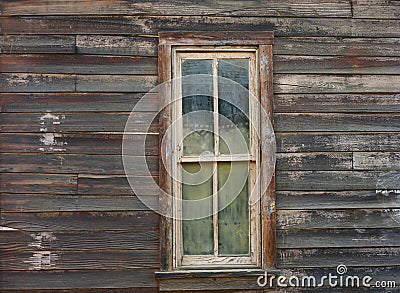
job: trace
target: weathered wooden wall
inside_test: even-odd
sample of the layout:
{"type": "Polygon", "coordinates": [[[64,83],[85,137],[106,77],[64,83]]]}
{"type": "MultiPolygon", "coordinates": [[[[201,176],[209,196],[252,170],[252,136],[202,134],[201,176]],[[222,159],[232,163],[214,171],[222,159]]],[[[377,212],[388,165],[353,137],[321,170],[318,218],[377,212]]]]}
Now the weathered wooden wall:
{"type": "MultiPolygon", "coordinates": [[[[8,292],[15,289],[64,290],[98,292],[136,288],[134,292],[156,292],[158,285],[153,273],[159,269],[158,215],[144,206],[132,192],[124,175],[121,157],[121,141],[126,119],[135,104],[157,81],[157,32],[170,30],[271,30],[275,32],[274,59],[275,126],[277,135],[278,155],[276,183],[278,204],[277,265],[284,270],[320,275],[329,272],[338,264],[343,263],[362,275],[368,273],[376,279],[396,280],[400,285],[400,240],[399,191],[377,194],[377,181],[392,177],[395,185],[386,189],[400,189],[400,6],[398,1],[371,0],[273,1],[189,1],[185,0],[136,2],[127,0],[69,0],[2,0],[1,5],[1,172],[1,226],[11,228],[1,232],[0,289],[8,292]]],[[[151,174],[158,176],[157,126],[150,129],[147,152],[151,174]]],[[[147,188],[150,178],[138,173],[132,175],[157,207],[157,193],[147,188]]],[[[137,114],[139,130],[142,118],[157,110],[157,97],[148,97],[148,108],[137,114]]],[[[237,282],[224,282],[225,288],[238,289],[237,282]]],[[[132,156],[142,155],[132,148],[132,156]]],[[[199,289],[208,290],[207,283],[199,289]]]]}

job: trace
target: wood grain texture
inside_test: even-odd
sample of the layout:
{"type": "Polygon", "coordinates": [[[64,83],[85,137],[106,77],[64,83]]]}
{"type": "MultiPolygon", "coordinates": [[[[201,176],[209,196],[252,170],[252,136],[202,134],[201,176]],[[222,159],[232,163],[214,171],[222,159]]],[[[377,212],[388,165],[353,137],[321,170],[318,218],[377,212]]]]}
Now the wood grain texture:
{"type": "Polygon", "coordinates": [[[325,112],[326,113],[333,112],[337,113],[342,112],[363,113],[374,112],[372,113],[383,112],[400,112],[400,96],[398,93],[394,94],[367,94],[363,93],[364,94],[284,94],[279,94],[275,95],[274,104],[276,113],[282,112],[293,113],[325,112]]]}
{"type": "Polygon", "coordinates": [[[44,232],[67,231],[141,231],[158,230],[158,225],[159,217],[155,212],[147,211],[130,211],[128,212],[61,212],[29,213],[2,213],[1,225],[4,226],[27,232],[44,232]]]}
{"type": "Polygon", "coordinates": [[[274,92],[277,93],[356,93],[398,93],[398,85],[400,82],[400,75],[328,75],[306,74],[276,74],[274,77],[274,92]]]}
{"type": "Polygon", "coordinates": [[[75,91],[76,76],[72,75],[44,74],[39,74],[17,73],[14,74],[10,73],[1,73],[0,78],[1,85],[0,90],[3,92],[71,92],[75,91]]]}
{"type": "Polygon", "coordinates": [[[205,15],[209,14],[216,15],[245,16],[293,16],[291,15],[318,17],[351,17],[350,5],[347,1],[339,0],[324,0],[317,3],[313,3],[305,0],[297,1],[291,0],[284,3],[276,0],[266,3],[254,1],[246,2],[225,1],[223,2],[202,2],[200,3],[182,0],[164,1],[148,1],[144,3],[128,1],[119,1],[101,0],[94,3],[91,1],[81,1],[75,0],[68,3],[59,0],[51,2],[46,5],[40,5],[40,2],[24,0],[17,1],[5,1],[1,7],[1,14],[6,15],[90,15],[108,15],[113,14],[130,15],[134,14],[139,15],[176,15],[180,16],[187,15],[205,15]]]}
{"type": "Polygon", "coordinates": [[[42,93],[3,93],[0,102],[2,112],[33,112],[37,113],[48,112],[61,112],[65,113],[70,112],[128,112],[134,110],[136,112],[153,112],[158,111],[158,94],[156,93],[69,93],[42,93]],[[140,105],[136,104],[140,101],[140,105]]]}
{"type": "Polygon", "coordinates": [[[112,175],[90,175],[80,174],[78,177],[78,194],[87,195],[117,195],[133,195],[134,193],[129,183],[130,182],[134,187],[134,191],[139,195],[146,195],[153,196],[158,194],[158,177],[142,176],[130,176],[122,175],[118,176],[112,175]]]}
{"type": "Polygon", "coordinates": [[[71,154],[106,155],[122,155],[122,139],[127,143],[124,146],[124,154],[135,156],[154,156],[158,155],[158,134],[143,134],[134,135],[110,134],[88,133],[81,133],[0,133],[0,152],[13,153],[64,153],[71,154]],[[145,146],[141,145],[145,140],[145,146]]]}
{"type": "Polygon", "coordinates": [[[67,75],[63,74],[40,74],[18,73],[3,73],[0,78],[2,85],[0,89],[4,92],[72,92],[76,91],[85,92],[146,92],[156,86],[156,77],[152,76],[122,75],[77,75],[71,74],[67,75]]]}
{"type": "Polygon", "coordinates": [[[5,252],[26,251],[31,251],[33,249],[61,251],[93,251],[116,250],[158,250],[159,244],[159,239],[158,232],[150,228],[149,231],[138,231],[134,232],[128,231],[91,231],[75,232],[71,231],[67,232],[26,232],[21,230],[15,231],[3,231],[0,238],[0,249],[5,252]]]}
{"type": "Polygon", "coordinates": [[[0,46],[1,52],[5,54],[20,53],[75,53],[75,36],[56,35],[40,36],[31,35],[33,36],[25,35],[2,35],[0,38],[0,46]]]}
{"type": "Polygon", "coordinates": [[[157,56],[157,49],[158,41],[156,37],[126,36],[98,35],[76,35],[76,45],[77,53],[87,54],[108,55],[116,55],[145,56],[157,56]]]}
{"type": "MultiPolygon", "coordinates": [[[[377,152],[370,153],[366,153],[363,152],[359,153],[353,153],[353,164],[355,170],[400,170],[400,152],[383,152],[375,153],[377,152]]],[[[400,189],[400,182],[397,183],[400,189]]]]}
{"type": "Polygon", "coordinates": [[[398,189],[398,182],[394,179],[398,177],[399,172],[392,172],[362,171],[283,171],[277,173],[277,181],[276,185],[277,190],[296,191],[294,190],[303,191],[307,190],[314,191],[322,191],[329,190],[333,191],[352,190],[380,189],[378,182],[388,181],[385,189],[398,189]]]}
{"type": "Polygon", "coordinates": [[[158,210],[158,196],[146,196],[146,205],[141,200],[136,196],[121,196],[117,195],[111,196],[98,195],[90,196],[86,196],[50,195],[28,194],[9,194],[3,193],[1,196],[1,206],[2,212],[48,212],[55,211],[59,212],[92,211],[125,211],[148,210],[158,210]],[[147,205],[151,203],[150,207],[147,205]]]}
{"type": "Polygon", "coordinates": [[[4,73],[37,73],[92,74],[135,74],[146,75],[157,74],[157,59],[153,58],[143,57],[113,56],[104,56],[73,54],[69,55],[65,54],[43,54],[39,55],[35,54],[24,55],[10,54],[3,54],[0,59],[0,65],[4,73]]]}
{"type": "Polygon", "coordinates": [[[331,152],[352,151],[356,152],[381,151],[400,151],[400,133],[278,133],[276,136],[277,148],[278,152],[331,152]]]}
{"type": "Polygon", "coordinates": [[[345,228],[349,229],[354,228],[360,229],[375,228],[400,228],[399,214],[399,210],[395,209],[391,210],[387,209],[351,209],[349,210],[316,210],[312,211],[294,210],[279,210],[277,214],[277,228],[286,230],[293,229],[338,229],[345,228]]]}
{"type": "Polygon", "coordinates": [[[373,190],[343,191],[277,191],[277,207],[284,210],[293,209],[311,210],[320,209],[354,209],[359,208],[363,209],[370,208],[398,208],[399,206],[398,194],[393,190],[382,189],[382,191],[373,190]],[[382,192],[384,190],[387,192],[382,192]]]}
{"type": "Polygon", "coordinates": [[[354,18],[374,18],[378,16],[381,19],[400,19],[400,4],[396,1],[372,0],[355,0],[353,3],[353,14],[352,12],[354,18]]]}
{"type": "Polygon", "coordinates": [[[282,171],[285,170],[299,171],[304,170],[351,170],[352,168],[353,157],[351,153],[341,152],[343,153],[278,153],[276,156],[276,170],[282,171]]]}
{"type": "MultiPolygon", "coordinates": [[[[277,37],[274,41],[273,51],[274,55],[333,56],[365,56],[396,57],[400,56],[400,51],[399,46],[400,42],[400,38],[357,38],[335,37],[277,37]]],[[[76,35],[76,47],[77,53],[86,54],[93,54],[143,56],[157,56],[157,45],[158,41],[155,35],[146,37],[135,36],[101,35],[76,35]]],[[[53,53],[53,47],[46,48],[43,44],[50,43],[55,37],[54,53],[57,53],[56,41],[61,42],[60,38],[73,38],[68,36],[8,36],[3,47],[4,53],[42,53],[37,50],[44,50],[43,53],[53,53]],[[12,40],[13,47],[9,44],[12,40]],[[32,42],[31,47],[28,45],[32,42]],[[34,43],[36,40],[38,44],[34,43]]],[[[73,53],[73,51],[66,51],[63,53],[73,53]]]]}
{"type": "Polygon", "coordinates": [[[154,269],[141,269],[137,270],[90,270],[68,271],[52,271],[42,272],[14,271],[2,272],[1,276],[2,290],[23,289],[64,289],[87,288],[118,288],[153,287],[156,291],[157,284],[154,278],[154,269]],[[24,280],[22,284],[20,280],[24,280]]]}
{"type": "Polygon", "coordinates": [[[291,73],[295,74],[302,73],[339,74],[400,74],[400,58],[396,57],[355,57],[341,56],[337,57],[325,56],[303,56],[275,55],[274,60],[274,73],[291,73]]]}
{"type": "Polygon", "coordinates": [[[147,92],[151,90],[156,87],[157,83],[157,76],[148,76],[142,75],[138,76],[120,75],[78,75],[76,81],[76,91],[87,92],[147,92]]]}
{"type": "Polygon", "coordinates": [[[115,175],[133,175],[137,176],[158,175],[158,156],[148,157],[145,158],[132,156],[124,161],[120,155],[86,155],[52,154],[42,153],[44,154],[2,154],[2,160],[0,163],[0,172],[7,172],[43,173],[50,173],[94,174],[115,175]]]}
{"type": "Polygon", "coordinates": [[[173,236],[172,204],[171,197],[173,188],[171,174],[172,170],[171,161],[171,147],[172,141],[171,132],[167,131],[172,122],[172,86],[171,82],[172,74],[172,67],[171,63],[172,53],[171,45],[158,45],[158,81],[161,86],[159,91],[160,105],[161,112],[159,118],[159,184],[160,188],[159,195],[159,206],[161,215],[159,227],[160,231],[160,271],[171,271],[173,267],[173,246],[172,234],[173,236]]]}
{"type": "Polygon", "coordinates": [[[54,250],[47,251],[39,250],[34,250],[30,251],[21,251],[2,252],[2,257],[0,263],[0,270],[7,270],[10,266],[14,270],[25,271],[67,270],[107,270],[130,269],[157,269],[159,266],[158,251],[154,250],[102,251],[85,251],[81,252],[75,251],[70,252],[66,251],[61,252],[54,250]]]}
{"type": "Polygon", "coordinates": [[[58,112],[48,113],[45,112],[41,113],[0,113],[2,121],[1,131],[19,133],[25,132],[34,133],[49,133],[88,132],[118,132],[122,134],[127,126],[128,132],[151,133],[158,133],[158,123],[157,121],[148,127],[149,121],[156,117],[155,113],[149,112],[141,112],[133,113],[135,119],[132,119],[130,123],[126,124],[130,113],[111,113],[113,112],[97,113],[93,112],[89,113],[68,113],[58,112]]]}
{"type": "Polygon", "coordinates": [[[24,173],[0,173],[0,184],[2,192],[19,193],[31,192],[32,193],[42,193],[65,194],[77,194],[77,176],[72,174],[67,174],[63,175],[57,174],[46,174],[24,173]]]}
{"type": "Polygon", "coordinates": [[[397,29],[399,25],[399,20],[359,19],[282,17],[247,17],[243,18],[229,17],[199,16],[88,16],[84,17],[76,16],[39,16],[11,17],[3,16],[2,21],[2,31],[6,34],[27,34],[31,35],[54,34],[72,34],[119,35],[146,34],[156,34],[161,31],[274,31],[276,36],[339,37],[374,37],[378,35],[383,38],[399,38],[400,34],[397,29]]]}
{"type": "Polygon", "coordinates": [[[304,131],[315,132],[358,132],[362,131],[367,132],[395,132],[400,130],[400,124],[398,123],[400,116],[398,113],[361,114],[343,113],[306,114],[300,113],[286,114],[279,114],[275,114],[275,131],[282,132],[300,132],[304,131]]]}
{"type": "Polygon", "coordinates": [[[400,42],[400,38],[383,38],[379,37],[367,38],[328,37],[310,37],[304,34],[304,37],[281,37],[275,38],[274,50],[274,54],[287,55],[302,55],[306,56],[310,55],[325,56],[387,56],[400,56],[400,51],[399,46],[400,42]]]}
{"type": "Polygon", "coordinates": [[[278,248],[324,248],[333,247],[338,248],[349,247],[398,247],[400,242],[400,233],[399,229],[354,229],[348,228],[350,229],[312,229],[308,230],[304,229],[294,230],[277,230],[277,244],[278,248]]]}
{"type": "Polygon", "coordinates": [[[399,265],[400,255],[400,248],[396,247],[397,248],[360,248],[318,249],[282,249],[278,250],[278,266],[291,267],[298,267],[302,268],[307,267],[312,267],[337,266],[344,263],[349,266],[361,266],[359,267],[372,266],[399,265]]]}

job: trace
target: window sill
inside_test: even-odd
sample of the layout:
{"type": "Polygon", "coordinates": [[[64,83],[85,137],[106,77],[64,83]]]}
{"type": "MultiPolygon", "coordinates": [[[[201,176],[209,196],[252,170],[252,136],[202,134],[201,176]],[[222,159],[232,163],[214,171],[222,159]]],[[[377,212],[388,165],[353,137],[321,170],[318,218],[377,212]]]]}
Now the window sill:
{"type": "MultiPolygon", "coordinates": [[[[225,269],[221,270],[181,270],[156,272],[155,275],[159,282],[160,287],[160,291],[182,291],[203,290],[207,291],[216,290],[258,290],[262,289],[257,282],[258,277],[265,275],[265,270],[259,269],[225,269]]],[[[276,269],[267,270],[268,277],[279,274],[280,270],[276,269]]]]}

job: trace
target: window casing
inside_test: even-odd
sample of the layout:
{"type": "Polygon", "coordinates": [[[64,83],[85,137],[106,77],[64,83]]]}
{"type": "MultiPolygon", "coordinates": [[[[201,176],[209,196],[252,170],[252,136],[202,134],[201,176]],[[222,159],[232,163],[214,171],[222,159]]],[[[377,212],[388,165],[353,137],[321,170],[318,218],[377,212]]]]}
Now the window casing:
{"type": "MultiPolygon", "coordinates": [[[[161,147],[160,185],[166,193],[173,195],[173,200],[164,197],[160,199],[160,207],[171,217],[163,217],[161,224],[161,260],[162,270],[205,268],[244,268],[253,267],[262,268],[274,266],[275,256],[275,221],[274,180],[266,182],[263,172],[270,150],[262,144],[263,136],[256,135],[263,132],[263,119],[260,115],[260,105],[266,109],[271,120],[272,108],[272,33],[247,33],[247,38],[226,35],[220,40],[217,33],[200,33],[200,35],[183,33],[160,33],[159,60],[159,71],[160,83],[164,83],[160,89],[160,97],[165,108],[162,114],[160,136],[162,140],[161,147]],[[185,112],[182,97],[184,97],[185,75],[182,64],[191,60],[207,60],[211,71],[210,79],[209,110],[217,117],[221,102],[219,90],[220,81],[218,69],[220,63],[228,63],[248,64],[248,131],[247,152],[221,152],[222,144],[219,140],[220,124],[216,117],[209,126],[213,133],[208,149],[190,150],[190,143],[185,144],[187,128],[184,118],[185,112]],[[248,225],[248,235],[238,250],[222,243],[229,243],[219,234],[230,235],[223,232],[220,216],[223,211],[219,211],[219,191],[223,169],[229,165],[231,170],[240,165],[247,164],[248,172],[246,197],[261,197],[261,200],[249,206],[247,215],[248,225]],[[179,182],[182,178],[182,172],[201,164],[205,169],[210,168],[213,174],[207,187],[211,203],[212,214],[207,220],[212,232],[205,242],[209,242],[206,249],[197,246],[190,252],[190,241],[185,241],[192,236],[185,236],[185,231],[189,231],[191,220],[181,220],[183,214],[182,199],[188,190],[193,193],[193,189],[187,188],[179,182]],[[171,180],[170,174],[179,180],[171,180]],[[262,174],[261,180],[257,180],[258,174],[262,174]],[[221,42],[228,45],[217,46],[221,42]],[[172,127],[171,133],[165,130],[172,127]],[[258,99],[256,104],[253,98],[258,99]],[[173,77],[173,83],[169,82],[173,77]]],[[[202,238],[194,236],[194,241],[202,238]]],[[[232,224],[225,220],[224,225],[232,224]]],[[[198,126],[192,126],[192,132],[198,126]]],[[[208,140],[200,137],[203,142],[208,140]]],[[[242,216],[246,214],[242,211],[242,216]]]]}

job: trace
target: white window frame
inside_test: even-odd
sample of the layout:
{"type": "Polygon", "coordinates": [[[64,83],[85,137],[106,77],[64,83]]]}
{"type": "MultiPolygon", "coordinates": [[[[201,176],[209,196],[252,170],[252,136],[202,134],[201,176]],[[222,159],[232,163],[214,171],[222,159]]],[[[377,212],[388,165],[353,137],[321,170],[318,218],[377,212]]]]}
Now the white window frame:
{"type": "MultiPolygon", "coordinates": [[[[172,166],[173,178],[181,179],[181,164],[185,162],[194,162],[205,161],[212,162],[214,171],[217,167],[217,162],[249,161],[249,168],[248,189],[252,197],[259,198],[260,188],[256,178],[260,171],[260,148],[257,134],[260,130],[259,119],[259,104],[254,102],[254,98],[259,99],[259,84],[258,51],[256,47],[247,46],[199,47],[192,46],[175,48],[172,51],[172,74],[175,80],[172,85],[172,96],[176,101],[173,106],[172,121],[181,121],[182,111],[181,68],[181,61],[185,59],[212,59],[213,81],[213,93],[214,115],[218,115],[218,90],[217,59],[249,59],[249,119],[250,135],[249,154],[218,155],[218,119],[214,119],[214,155],[204,156],[183,156],[182,151],[183,147],[178,144],[182,142],[182,127],[181,123],[175,123],[172,132],[173,149],[172,166]]],[[[260,200],[249,207],[249,243],[250,255],[240,255],[218,256],[218,199],[217,195],[218,187],[217,183],[218,177],[217,172],[213,172],[213,225],[214,255],[184,255],[183,251],[181,209],[180,200],[175,201],[173,205],[173,266],[178,269],[224,267],[261,267],[261,247],[260,200]]],[[[173,194],[176,199],[182,199],[181,184],[176,181],[173,184],[173,194]]]]}

